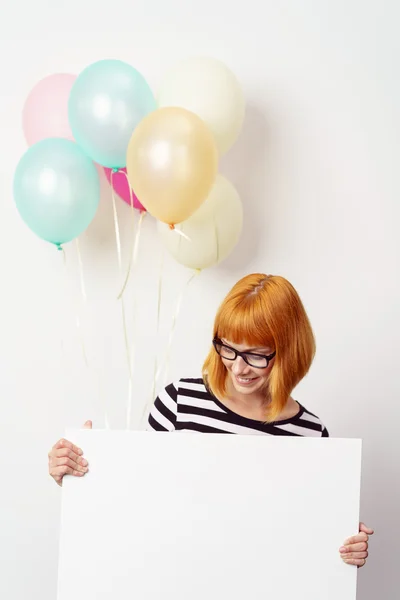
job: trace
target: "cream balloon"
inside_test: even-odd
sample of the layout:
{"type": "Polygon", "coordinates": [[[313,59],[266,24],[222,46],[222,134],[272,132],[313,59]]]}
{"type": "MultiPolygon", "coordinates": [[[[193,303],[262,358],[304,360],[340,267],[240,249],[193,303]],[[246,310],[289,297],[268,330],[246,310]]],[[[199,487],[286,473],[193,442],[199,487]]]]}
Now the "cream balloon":
{"type": "Polygon", "coordinates": [[[196,115],[182,108],[169,107],[156,110],[143,119],[132,134],[127,153],[127,173],[132,188],[148,212],[161,221],[172,225],[182,222],[194,213],[208,195],[216,178],[218,166],[218,153],[212,134],[202,120],[196,115]]]}
{"type": "Polygon", "coordinates": [[[207,125],[213,133],[220,156],[224,154],[235,142],[239,134],[243,124],[245,112],[245,101],[243,92],[237,78],[228,67],[218,60],[210,58],[193,58],[182,62],[166,76],[158,95],[158,103],[159,107],[175,106],[184,108],[198,115],[207,125]]]}
{"type": "Polygon", "coordinates": [[[219,263],[225,259],[233,250],[241,234],[243,222],[243,208],[238,192],[231,182],[219,174],[213,187],[207,199],[191,217],[179,225],[179,231],[173,231],[163,223],[157,224],[163,243],[169,252],[180,264],[193,269],[204,269],[219,263]]]}

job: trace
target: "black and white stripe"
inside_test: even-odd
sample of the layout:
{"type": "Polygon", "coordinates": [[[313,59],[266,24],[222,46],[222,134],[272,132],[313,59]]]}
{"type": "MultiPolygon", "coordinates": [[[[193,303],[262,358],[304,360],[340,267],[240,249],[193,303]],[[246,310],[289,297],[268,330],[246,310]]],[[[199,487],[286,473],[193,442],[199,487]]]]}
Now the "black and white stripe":
{"type": "Polygon", "coordinates": [[[149,429],[156,431],[193,431],[203,433],[221,433],[312,437],[329,437],[328,431],[318,417],[311,413],[300,405],[300,412],[293,418],[268,424],[243,417],[231,411],[220,403],[208,390],[205,385],[203,379],[181,379],[178,383],[168,385],[157,398],[149,417],[149,429]]]}

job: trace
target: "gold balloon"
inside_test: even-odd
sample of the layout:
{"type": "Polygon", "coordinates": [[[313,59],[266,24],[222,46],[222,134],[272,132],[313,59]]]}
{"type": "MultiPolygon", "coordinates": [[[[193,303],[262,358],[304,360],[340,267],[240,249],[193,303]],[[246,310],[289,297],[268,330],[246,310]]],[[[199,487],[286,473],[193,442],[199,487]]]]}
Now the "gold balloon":
{"type": "Polygon", "coordinates": [[[207,197],[216,179],[218,164],[218,154],[213,135],[203,121],[195,114],[182,108],[166,107],[152,112],[141,121],[133,133],[127,150],[127,171],[130,184],[146,210],[160,221],[172,225],[182,222],[192,215],[207,197]]]}

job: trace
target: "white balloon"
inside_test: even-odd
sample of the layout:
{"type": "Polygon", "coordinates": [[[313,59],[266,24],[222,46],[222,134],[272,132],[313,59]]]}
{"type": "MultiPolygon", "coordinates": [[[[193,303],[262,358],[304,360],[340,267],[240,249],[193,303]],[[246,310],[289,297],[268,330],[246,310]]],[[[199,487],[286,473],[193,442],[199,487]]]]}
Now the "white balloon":
{"type": "Polygon", "coordinates": [[[245,108],[244,94],[236,77],[222,62],[211,58],[192,58],[181,63],[167,75],[158,96],[158,103],[160,107],[174,106],[184,108],[197,114],[208,126],[214,135],[220,156],[224,154],[235,142],[240,132],[244,120],[245,108]]]}
{"type": "Polygon", "coordinates": [[[181,264],[187,267],[195,269],[203,269],[219,263],[230,254],[238,241],[242,230],[243,220],[243,208],[238,192],[231,182],[219,174],[209,196],[196,212],[188,219],[176,227],[183,235],[163,223],[159,222],[158,227],[164,245],[172,256],[181,264]]]}

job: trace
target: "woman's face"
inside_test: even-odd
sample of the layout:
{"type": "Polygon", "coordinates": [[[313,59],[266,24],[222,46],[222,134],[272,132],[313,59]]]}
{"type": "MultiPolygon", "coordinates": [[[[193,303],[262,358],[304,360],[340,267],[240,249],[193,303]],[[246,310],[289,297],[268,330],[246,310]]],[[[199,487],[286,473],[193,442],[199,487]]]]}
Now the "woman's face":
{"type": "MultiPolygon", "coordinates": [[[[267,367],[261,368],[252,366],[247,363],[242,356],[237,356],[235,360],[229,360],[221,356],[222,361],[227,370],[228,375],[235,390],[242,394],[252,394],[266,388],[269,376],[274,362],[274,357],[269,361],[267,367]]],[[[250,348],[247,344],[235,344],[224,338],[221,340],[223,344],[238,351],[251,354],[262,355],[266,357],[270,356],[275,350],[267,346],[250,348]]],[[[261,361],[257,358],[255,362],[261,361]]],[[[249,361],[252,362],[251,356],[249,361]]]]}

